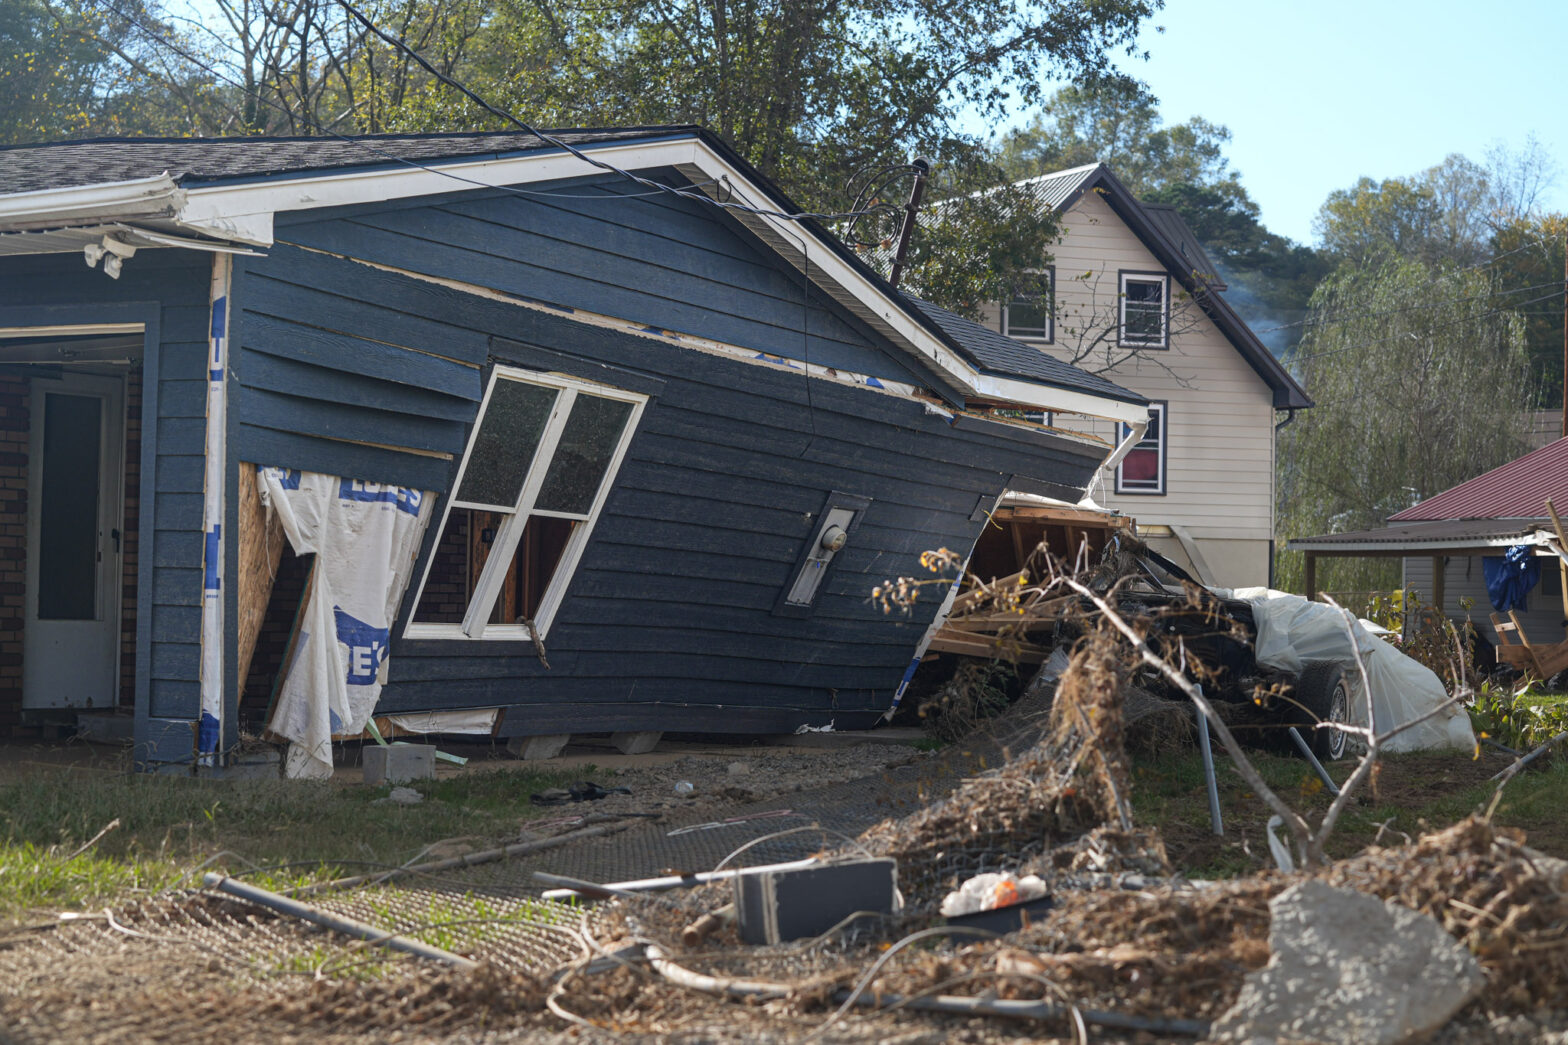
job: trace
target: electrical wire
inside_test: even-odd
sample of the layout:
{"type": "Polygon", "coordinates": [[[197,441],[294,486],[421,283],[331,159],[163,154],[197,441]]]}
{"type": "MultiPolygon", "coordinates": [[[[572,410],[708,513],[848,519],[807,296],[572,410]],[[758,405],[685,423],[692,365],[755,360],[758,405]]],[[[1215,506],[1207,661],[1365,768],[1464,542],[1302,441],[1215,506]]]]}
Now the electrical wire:
{"type": "MultiPolygon", "coordinates": [[[[1495,297],[1501,294],[1513,294],[1526,293],[1548,287],[1562,287],[1563,280],[1555,280],[1525,287],[1489,291],[1482,293],[1438,300],[1384,310],[1354,310],[1350,309],[1334,310],[1319,318],[1309,317],[1300,321],[1271,327],[1254,329],[1254,333],[1261,334],[1302,326],[1313,323],[1326,325],[1356,318],[1365,318],[1393,314],[1441,305],[1495,297]]],[[[1442,283],[1443,279],[1430,280],[1427,286],[1442,283]]]]}
{"type": "MultiPolygon", "coordinates": [[[[439,70],[404,41],[379,28],[348,0],[335,0],[339,5],[371,33],[410,58],[437,80],[458,91],[488,112],[515,125],[520,129],[594,167],[630,180],[645,187],[686,199],[699,198],[703,201],[723,208],[792,221],[808,219],[835,221],[852,219],[861,215],[854,211],[834,213],[806,212],[789,213],[721,200],[649,179],[590,156],[568,142],[546,132],[538,130],[512,113],[495,106],[453,77],[439,70]]],[[[897,209],[881,204],[876,210],[883,211],[897,209]]]]}
{"type": "MultiPolygon", "coordinates": [[[[1416,335],[1412,332],[1406,331],[1379,338],[1357,342],[1352,345],[1306,353],[1293,352],[1281,360],[1288,365],[1311,359],[1341,354],[1390,341],[1395,341],[1416,335]]],[[[1465,316],[1446,322],[1451,327],[1481,321],[1495,316],[1516,313],[1523,307],[1562,296],[1565,289],[1559,286],[1557,290],[1521,303],[1516,306],[1507,306],[1472,316],[1465,316]]]]}
{"type": "MultiPolygon", "coordinates": [[[[364,15],[343,0],[337,0],[350,14],[371,28],[372,32],[415,60],[440,81],[474,99],[488,111],[502,117],[543,142],[563,150],[591,166],[622,176],[651,190],[644,193],[609,194],[600,196],[523,189],[476,180],[377,147],[365,137],[346,135],[314,122],[319,134],[352,145],[380,158],[472,186],[525,197],[607,199],[633,199],[668,195],[720,208],[791,221],[811,220],[828,221],[847,220],[874,213],[884,213],[898,209],[885,203],[861,212],[783,212],[715,198],[700,190],[711,187],[727,190],[726,180],[708,180],[684,186],[673,186],[645,178],[592,157],[571,144],[535,128],[490,105],[459,82],[434,69],[408,45],[372,26],[364,15]]],[[[300,116],[284,105],[243,84],[190,52],[133,14],[106,0],[104,9],[140,29],[152,39],[211,76],[255,101],[291,118],[300,116]]]]}

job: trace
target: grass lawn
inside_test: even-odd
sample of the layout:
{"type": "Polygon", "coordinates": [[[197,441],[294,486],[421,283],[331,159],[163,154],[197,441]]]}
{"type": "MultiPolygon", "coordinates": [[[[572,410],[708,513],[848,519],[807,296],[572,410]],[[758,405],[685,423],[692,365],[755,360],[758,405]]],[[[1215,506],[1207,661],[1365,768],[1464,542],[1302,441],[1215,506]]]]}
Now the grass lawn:
{"type": "Polygon", "coordinates": [[[375,865],[405,863],[436,842],[448,841],[474,850],[515,839],[526,821],[561,811],[531,806],[529,794],[582,777],[580,768],[555,775],[522,768],[466,773],[419,784],[424,802],[409,806],[375,802],[390,790],[303,781],[213,782],[176,777],[42,768],[20,779],[0,782],[0,926],[195,882],[203,865],[234,872],[260,865],[274,870],[247,878],[273,889],[373,870],[375,865]],[[116,818],[121,824],[84,852],[78,849],[116,818]]]}
{"type": "MultiPolygon", "coordinates": [[[[1263,831],[1271,813],[1245,786],[1222,751],[1215,751],[1225,837],[1217,839],[1211,832],[1202,763],[1196,751],[1135,761],[1132,802],[1136,821],[1160,826],[1174,864],[1194,877],[1228,877],[1272,866],[1263,831]]],[[[1386,756],[1371,790],[1361,795],[1343,814],[1328,847],[1331,857],[1345,857],[1374,842],[1383,826],[1382,845],[1400,844],[1404,837],[1447,825],[1486,808],[1496,790],[1489,778],[1510,764],[1510,757],[1485,749],[1478,760],[1459,752],[1423,752],[1386,756]]],[[[1508,785],[1494,818],[1499,825],[1522,829],[1533,846],[1553,856],[1568,858],[1568,762],[1559,760],[1521,774],[1508,785]]],[[[1253,753],[1253,762],[1272,789],[1316,824],[1332,799],[1307,763],[1296,757],[1253,753]]],[[[1350,760],[1329,767],[1332,777],[1342,782],[1354,767],[1350,760]]]]}

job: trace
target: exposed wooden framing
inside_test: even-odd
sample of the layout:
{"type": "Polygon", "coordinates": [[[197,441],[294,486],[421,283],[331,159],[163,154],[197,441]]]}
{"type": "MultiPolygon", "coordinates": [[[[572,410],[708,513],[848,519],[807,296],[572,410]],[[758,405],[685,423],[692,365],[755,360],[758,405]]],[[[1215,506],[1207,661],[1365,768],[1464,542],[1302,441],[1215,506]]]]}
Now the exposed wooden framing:
{"type": "Polygon", "coordinates": [[[268,513],[261,500],[256,466],[241,462],[238,476],[239,494],[238,525],[239,542],[238,613],[238,680],[241,687],[245,685],[286,540],[281,522],[275,513],[268,513]]]}

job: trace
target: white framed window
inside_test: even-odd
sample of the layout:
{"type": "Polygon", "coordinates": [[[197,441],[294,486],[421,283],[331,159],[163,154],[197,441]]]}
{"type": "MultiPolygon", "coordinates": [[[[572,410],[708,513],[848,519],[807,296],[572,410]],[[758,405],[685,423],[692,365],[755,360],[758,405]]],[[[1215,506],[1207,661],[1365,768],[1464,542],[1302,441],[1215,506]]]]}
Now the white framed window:
{"type": "Polygon", "coordinates": [[[529,639],[529,621],[543,637],[559,606],[631,440],[648,397],[558,375],[499,366],[493,371],[404,636],[410,638],[529,639]]]}
{"type": "Polygon", "coordinates": [[[1164,349],[1168,347],[1169,305],[1169,280],[1165,274],[1124,272],[1119,273],[1119,343],[1124,346],[1164,349]]]}
{"type": "MultiPolygon", "coordinates": [[[[1115,490],[1118,494],[1159,495],[1166,494],[1167,426],[1167,403],[1153,401],[1149,406],[1149,424],[1144,434],[1118,465],[1116,473],[1115,490]]],[[[1120,425],[1121,438],[1126,439],[1131,433],[1132,427],[1124,423],[1120,425]]]]}
{"type": "Polygon", "coordinates": [[[1001,333],[1018,339],[1051,343],[1054,339],[1054,267],[1026,271],[1015,286],[1012,297],[1004,304],[1001,314],[1001,333]]]}

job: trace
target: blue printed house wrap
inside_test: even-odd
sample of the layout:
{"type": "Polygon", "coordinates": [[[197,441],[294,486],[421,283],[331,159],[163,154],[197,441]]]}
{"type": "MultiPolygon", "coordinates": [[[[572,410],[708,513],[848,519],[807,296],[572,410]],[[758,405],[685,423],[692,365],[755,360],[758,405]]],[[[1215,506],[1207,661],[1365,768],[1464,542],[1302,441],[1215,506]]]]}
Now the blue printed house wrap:
{"type": "Polygon", "coordinates": [[[285,772],[292,777],[330,777],[332,770],[331,736],[362,732],[375,707],[385,680],[391,627],[430,516],[431,494],[408,488],[275,468],[257,469],[263,503],[279,517],[295,554],[317,554],[312,590],[269,729],[292,740],[285,772]]]}

